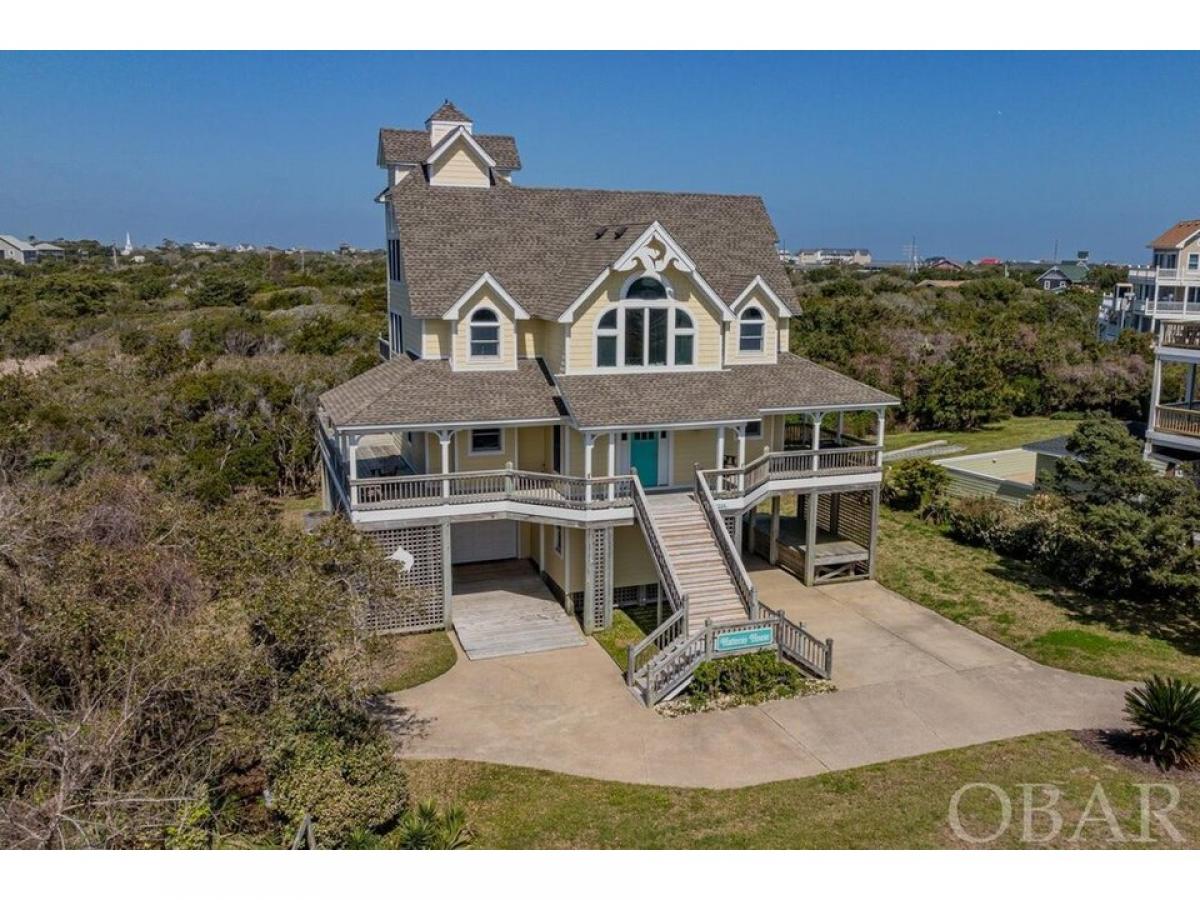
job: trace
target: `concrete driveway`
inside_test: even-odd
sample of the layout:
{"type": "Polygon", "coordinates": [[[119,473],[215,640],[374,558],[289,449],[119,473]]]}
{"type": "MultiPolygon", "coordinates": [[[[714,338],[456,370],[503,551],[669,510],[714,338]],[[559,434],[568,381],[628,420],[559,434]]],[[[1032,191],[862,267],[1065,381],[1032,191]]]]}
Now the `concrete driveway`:
{"type": "Polygon", "coordinates": [[[751,573],[764,601],[805,622],[816,635],[834,637],[835,693],[669,719],[645,708],[627,691],[612,661],[593,640],[583,647],[498,659],[461,662],[439,679],[392,696],[393,727],[403,756],[450,757],[534,767],[603,779],[677,786],[726,788],[793,778],[1047,730],[1121,726],[1124,684],[1043,667],[870,581],[808,589],[782,570],[761,567],[751,573]]]}

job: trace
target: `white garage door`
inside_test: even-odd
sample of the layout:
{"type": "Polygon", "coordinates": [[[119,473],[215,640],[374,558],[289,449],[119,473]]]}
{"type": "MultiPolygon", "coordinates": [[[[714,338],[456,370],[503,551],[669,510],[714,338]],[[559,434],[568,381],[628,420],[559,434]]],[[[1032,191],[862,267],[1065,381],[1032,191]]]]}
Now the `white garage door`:
{"type": "Polygon", "coordinates": [[[452,563],[455,564],[513,558],[517,556],[517,521],[487,521],[455,524],[451,526],[452,536],[452,563]]]}

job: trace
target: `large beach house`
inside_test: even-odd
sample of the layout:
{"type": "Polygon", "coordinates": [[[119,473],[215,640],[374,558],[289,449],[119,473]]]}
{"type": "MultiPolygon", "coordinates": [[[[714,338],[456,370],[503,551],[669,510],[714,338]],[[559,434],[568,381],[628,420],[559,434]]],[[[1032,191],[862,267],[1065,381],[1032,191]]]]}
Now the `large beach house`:
{"type": "Polygon", "coordinates": [[[1103,298],[1100,310],[1100,334],[1103,339],[1115,339],[1122,329],[1159,333],[1165,321],[1200,320],[1200,219],[1180,220],[1146,245],[1151,252],[1150,265],[1130,267],[1127,282],[1116,285],[1113,292],[1103,298]]]}
{"type": "Polygon", "coordinates": [[[763,201],[753,196],[523,187],[511,182],[522,163],[512,136],[477,133],[471,120],[447,100],[418,130],[381,129],[377,154],[388,184],[378,197],[386,216],[389,323],[379,365],[322,395],[319,419],[327,509],[341,511],[398,562],[414,599],[398,608],[372,610],[369,626],[387,630],[449,629],[456,623],[458,580],[489,562],[497,573],[535,573],[585,633],[610,625],[614,606],[654,603],[662,610],[658,629],[630,652],[629,683],[651,703],[677,687],[700,658],[766,641],[817,674],[829,673],[831,646],[759,604],[741,555],[756,552],[810,583],[869,576],[873,572],[885,411],[896,398],[788,352],[789,330],[798,308],[763,201]],[[795,515],[780,512],[788,497],[797,498],[795,515]]]}

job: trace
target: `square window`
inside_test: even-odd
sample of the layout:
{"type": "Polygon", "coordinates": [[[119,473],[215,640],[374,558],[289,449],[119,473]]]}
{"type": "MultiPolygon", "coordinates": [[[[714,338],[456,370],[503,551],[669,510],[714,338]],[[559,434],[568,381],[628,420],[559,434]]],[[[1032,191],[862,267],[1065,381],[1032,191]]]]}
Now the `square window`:
{"type": "Polygon", "coordinates": [[[745,428],[745,435],[749,438],[761,438],[762,434],[762,423],[760,419],[759,421],[747,422],[745,428]]]}
{"type": "Polygon", "coordinates": [[[475,429],[471,431],[470,444],[470,453],[475,454],[491,454],[503,452],[503,439],[501,429],[475,429]]]}
{"type": "Polygon", "coordinates": [[[470,331],[470,357],[499,357],[499,325],[472,325],[470,331]]]}

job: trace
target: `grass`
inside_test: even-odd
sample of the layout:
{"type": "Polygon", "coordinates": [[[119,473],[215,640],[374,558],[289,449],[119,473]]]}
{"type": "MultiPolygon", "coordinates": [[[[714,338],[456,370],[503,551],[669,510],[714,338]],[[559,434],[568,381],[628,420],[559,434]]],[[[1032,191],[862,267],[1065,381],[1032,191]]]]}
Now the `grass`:
{"type": "Polygon", "coordinates": [[[609,656],[613,659],[622,673],[626,672],[627,662],[627,648],[637,643],[656,627],[656,608],[653,604],[642,607],[631,607],[623,609],[614,609],[611,627],[592,635],[609,656]]]}
{"type": "Polygon", "coordinates": [[[371,638],[370,649],[375,660],[372,671],[373,693],[390,693],[407,689],[435,678],[449,670],[456,663],[456,653],[448,634],[442,631],[414,634],[383,635],[371,638]]]}
{"type": "Polygon", "coordinates": [[[885,435],[885,450],[896,450],[936,440],[945,440],[949,443],[964,446],[964,450],[956,452],[963,455],[1015,448],[1024,444],[1070,434],[1080,422],[1073,420],[1057,420],[1046,417],[1013,417],[1004,421],[990,424],[975,432],[925,431],[904,432],[885,435]]]}
{"type": "MultiPolygon", "coordinates": [[[[645,786],[600,781],[530,769],[452,760],[405,760],[414,795],[463,805],[478,848],[954,848],[968,846],[951,829],[947,816],[952,795],[963,784],[982,781],[999,785],[1012,800],[1012,827],[990,846],[1021,848],[1021,784],[1055,784],[1063,793],[1057,807],[1067,825],[1050,847],[1115,847],[1102,820],[1083,827],[1078,843],[1069,840],[1098,782],[1102,787],[1125,835],[1136,836],[1140,828],[1138,784],[1165,780],[1085,747],[1070,734],[1060,732],[1019,738],[807,778],[723,791],[645,786]]],[[[1182,846],[1200,847],[1200,781],[1178,779],[1181,801],[1169,818],[1186,840],[1182,846]]],[[[993,832],[999,823],[999,803],[994,796],[977,789],[963,796],[959,818],[969,834],[993,832]]],[[[1157,843],[1125,846],[1177,846],[1156,825],[1150,835],[1157,843]]],[[[1034,815],[1034,826],[1042,829],[1047,819],[1034,815]]],[[[1163,794],[1155,794],[1154,805],[1163,804],[1163,794]]]]}
{"type": "Polygon", "coordinates": [[[319,493],[306,497],[286,497],[278,501],[281,519],[287,524],[299,528],[303,527],[305,513],[322,509],[322,502],[319,493]]]}
{"type": "Polygon", "coordinates": [[[1049,578],[1030,565],[998,555],[990,550],[960,544],[911,514],[885,509],[881,508],[877,576],[880,583],[950,619],[994,639],[1041,663],[1076,672],[1127,680],[1140,680],[1154,673],[1200,679],[1200,624],[1177,611],[1137,602],[1093,599],[1049,578]]]}

